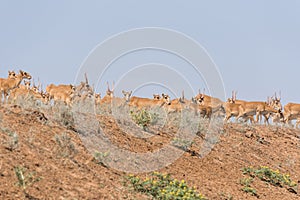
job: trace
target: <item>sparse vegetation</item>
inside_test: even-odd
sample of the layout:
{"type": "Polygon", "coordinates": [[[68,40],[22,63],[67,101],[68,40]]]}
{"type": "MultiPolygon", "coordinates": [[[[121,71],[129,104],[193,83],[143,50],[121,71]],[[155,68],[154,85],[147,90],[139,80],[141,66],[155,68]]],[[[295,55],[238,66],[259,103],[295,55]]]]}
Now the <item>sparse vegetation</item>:
{"type": "Polygon", "coordinates": [[[130,114],[132,119],[136,124],[140,126],[146,131],[149,125],[152,124],[152,125],[156,123],[158,118],[158,114],[149,112],[149,111],[142,109],[144,110],[134,111],[130,111],[130,114]]]}
{"type": "Polygon", "coordinates": [[[254,180],[256,178],[260,179],[260,180],[265,182],[274,186],[283,187],[287,188],[290,191],[297,193],[295,189],[297,185],[294,181],[292,181],[289,174],[284,174],[279,172],[279,170],[274,170],[266,166],[261,166],[257,168],[254,168],[250,166],[251,167],[246,167],[242,169],[243,175],[248,175],[252,178],[246,178],[241,180],[241,184],[244,186],[243,191],[250,193],[256,197],[257,193],[255,189],[250,187],[251,184],[254,180]]]}
{"type": "Polygon", "coordinates": [[[21,188],[25,195],[26,196],[28,196],[26,189],[34,183],[40,181],[41,179],[40,177],[36,177],[36,176],[35,172],[28,172],[26,168],[19,166],[18,166],[14,168],[14,171],[17,178],[17,183],[15,184],[21,188]]]}
{"type": "Polygon", "coordinates": [[[108,161],[109,152],[96,152],[94,155],[94,156],[97,161],[97,163],[105,167],[107,167],[106,162],[107,161],[108,161]]]}
{"type": "Polygon", "coordinates": [[[6,147],[9,151],[13,151],[19,147],[19,137],[17,133],[15,132],[13,132],[8,129],[1,129],[5,131],[3,132],[6,132],[8,136],[8,139],[6,141],[6,147]]]}
{"type": "Polygon", "coordinates": [[[223,192],[220,194],[220,196],[221,200],[233,200],[233,196],[231,194],[227,194],[223,192]]]}
{"type": "Polygon", "coordinates": [[[253,196],[258,196],[256,189],[255,189],[251,187],[251,183],[253,182],[253,178],[245,178],[240,180],[240,184],[243,186],[242,190],[247,193],[249,193],[253,196]]]}
{"type": "Polygon", "coordinates": [[[131,186],[135,191],[140,192],[152,197],[153,199],[166,200],[171,200],[175,199],[180,200],[205,200],[206,198],[201,194],[197,192],[195,188],[190,188],[184,180],[180,180],[174,179],[168,174],[162,174],[155,171],[151,176],[144,179],[134,175],[129,175],[127,178],[129,182],[129,186],[131,186]]]}
{"type": "Polygon", "coordinates": [[[57,151],[58,156],[61,157],[66,158],[66,157],[70,158],[74,156],[77,152],[75,145],[72,141],[70,137],[69,137],[67,133],[64,133],[60,135],[55,135],[55,137],[54,138],[58,146],[57,151]]]}
{"type": "Polygon", "coordinates": [[[179,138],[174,138],[172,141],[173,145],[185,151],[188,151],[189,147],[194,143],[194,141],[186,140],[179,138]]]}

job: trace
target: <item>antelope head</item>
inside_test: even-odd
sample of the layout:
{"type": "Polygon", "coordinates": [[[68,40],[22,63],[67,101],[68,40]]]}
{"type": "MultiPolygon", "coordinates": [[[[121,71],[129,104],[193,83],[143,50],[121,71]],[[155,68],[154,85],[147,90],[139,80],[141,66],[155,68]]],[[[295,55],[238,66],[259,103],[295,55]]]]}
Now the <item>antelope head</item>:
{"type": "Polygon", "coordinates": [[[163,101],[168,105],[171,105],[171,103],[169,95],[167,95],[163,93],[162,96],[163,101]]]}
{"type": "Polygon", "coordinates": [[[132,94],[132,91],[128,92],[127,92],[123,90],[122,91],[122,92],[124,96],[125,101],[128,102],[130,101],[130,98],[132,94]]]}
{"type": "Polygon", "coordinates": [[[30,80],[32,77],[30,74],[21,70],[19,71],[21,76],[23,77],[21,78],[25,78],[30,80]]]}
{"type": "Polygon", "coordinates": [[[109,84],[107,81],[107,88],[106,95],[112,98],[113,98],[114,94],[114,83],[113,81],[112,88],[113,89],[110,89],[109,84]]]}
{"type": "Polygon", "coordinates": [[[272,97],[270,100],[270,104],[274,109],[278,110],[282,110],[281,97],[281,91],[279,97],[277,97],[276,91],[273,99],[272,97]]]}
{"type": "Polygon", "coordinates": [[[153,94],[154,99],[156,100],[160,100],[161,98],[159,94],[153,94]]]}
{"type": "Polygon", "coordinates": [[[30,81],[25,81],[24,79],[24,84],[26,89],[30,89],[31,83],[30,81]]]}
{"type": "Polygon", "coordinates": [[[16,78],[16,73],[13,71],[8,71],[8,78],[12,79],[15,78],[16,78]]]}
{"type": "Polygon", "coordinates": [[[97,94],[96,92],[94,95],[95,99],[101,99],[101,94],[99,93],[97,94]]]}
{"type": "Polygon", "coordinates": [[[235,103],[236,101],[236,94],[237,92],[236,91],[232,91],[232,96],[230,99],[229,97],[227,101],[230,103],[235,103]]]}

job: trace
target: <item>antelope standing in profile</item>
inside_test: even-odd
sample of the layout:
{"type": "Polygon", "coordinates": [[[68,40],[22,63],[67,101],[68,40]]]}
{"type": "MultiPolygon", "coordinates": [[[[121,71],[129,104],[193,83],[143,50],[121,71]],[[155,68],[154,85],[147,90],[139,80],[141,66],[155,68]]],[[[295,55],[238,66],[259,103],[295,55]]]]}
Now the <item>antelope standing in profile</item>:
{"type": "Polygon", "coordinates": [[[62,84],[58,85],[51,84],[46,87],[46,91],[50,96],[52,98],[54,97],[55,93],[59,93],[64,92],[68,93],[75,90],[75,87],[72,85],[71,84],[67,85],[62,84]]]}
{"type": "Polygon", "coordinates": [[[15,88],[19,87],[19,86],[23,79],[28,79],[30,80],[32,78],[30,74],[21,70],[20,69],[19,74],[16,75],[15,78],[1,79],[0,80],[0,88],[1,96],[3,92],[4,100],[5,103],[7,98],[7,97],[10,91],[15,88]]]}
{"type": "MultiPolygon", "coordinates": [[[[224,103],[223,106],[225,110],[226,115],[224,121],[227,122],[231,117],[235,117],[235,121],[237,122],[238,121],[238,117],[240,113],[240,105],[243,104],[243,105],[248,101],[242,100],[237,100],[236,97],[236,92],[234,91],[232,91],[232,97],[230,98],[228,98],[227,102],[224,103]]],[[[256,115],[250,112],[242,117],[247,121],[249,119],[252,124],[254,121],[254,117],[252,116],[256,115]]]]}
{"type": "Polygon", "coordinates": [[[169,95],[163,94],[162,93],[162,98],[158,100],[157,99],[153,99],[138,97],[134,96],[130,98],[129,105],[135,107],[139,108],[137,109],[145,108],[160,107],[164,106],[165,104],[170,105],[170,99],[169,95]]]}
{"type": "Polygon", "coordinates": [[[279,112],[270,106],[265,102],[256,101],[258,102],[256,102],[246,102],[240,103],[239,112],[239,116],[238,114],[237,119],[247,116],[252,116],[256,115],[256,119],[255,121],[257,124],[263,115],[265,119],[265,123],[269,123],[268,120],[270,113],[274,113],[279,112]]]}
{"type": "Polygon", "coordinates": [[[59,101],[60,101],[64,102],[66,105],[70,106],[73,98],[74,96],[75,91],[75,87],[74,86],[70,84],[71,85],[64,85],[62,84],[57,86],[53,84],[51,84],[46,87],[46,91],[49,95],[49,98],[50,100],[53,99],[55,104],[56,103],[59,101]]]}
{"type": "Polygon", "coordinates": [[[295,120],[296,118],[297,122],[296,121],[297,125],[298,126],[300,122],[299,118],[300,120],[300,104],[296,103],[289,103],[285,105],[284,108],[283,117],[284,115],[284,121],[286,124],[290,124],[291,120],[295,120]]]}

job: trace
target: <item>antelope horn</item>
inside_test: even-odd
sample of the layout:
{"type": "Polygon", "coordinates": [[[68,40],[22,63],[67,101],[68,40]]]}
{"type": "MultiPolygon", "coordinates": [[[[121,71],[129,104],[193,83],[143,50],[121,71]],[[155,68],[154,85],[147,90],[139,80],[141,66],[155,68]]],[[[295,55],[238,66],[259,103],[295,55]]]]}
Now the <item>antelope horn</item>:
{"type": "Polygon", "coordinates": [[[234,98],[235,102],[236,101],[236,97],[237,91],[235,91],[234,98]]]}
{"type": "Polygon", "coordinates": [[[281,91],[279,91],[279,100],[281,100],[281,91]]]}
{"type": "Polygon", "coordinates": [[[86,84],[88,84],[88,80],[87,73],[85,73],[85,78],[86,84]]]}
{"type": "Polygon", "coordinates": [[[107,87],[108,89],[106,90],[110,91],[109,84],[107,80],[107,87]]]}
{"type": "Polygon", "coordinates": [[[184,94],[184,89],[182,92],[182,99],[184,100],[185,99],[184,94]]]}
{"type": "Polygon", "coordinates": [[[34,77],[32,81],[33,81],[33,87],[35,87],[35,84],[34,77]]]}
{"type": "Polygon", "coordinates": [[[38,89],[41,89],[41,85],[39,77],[38,78],[38,89]]]}

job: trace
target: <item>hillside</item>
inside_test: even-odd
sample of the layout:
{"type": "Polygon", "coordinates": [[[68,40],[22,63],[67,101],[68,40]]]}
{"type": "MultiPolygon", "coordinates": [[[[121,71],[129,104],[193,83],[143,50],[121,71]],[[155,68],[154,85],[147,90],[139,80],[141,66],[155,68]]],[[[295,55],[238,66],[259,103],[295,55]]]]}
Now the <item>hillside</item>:
{"type": "MultiPolygon", "coordinates": [[[[84,133],[73,126],[72,122],[68,123],[68,115],[60,115],[58,110],[47,111],[48,108],[39,109],[23,106],[1,105],[0,110],[0,178],[0,199],[31,199],[145,199],[150,197],[132,190],[126,183],[126,177],[130,174],[108,167],[112,160],[108,161],[108,165],[94,158],[82,141],[84,133]],[[27,173],[34,172],[32,184],[27,185],[25,194],[17,184],[18,180],[14,170],[17,167],[27,168],[27,173]]],[[[292,180],[300,183],[300,131],[284,127],[257,125],[251,125],[230,123],[224,125],[217,131],[218,139],[210,142],[214,143],[212,150],[201,154],[206,140],[205,130],[199,130],[191,146],[184,149],[184,154],[170,164],[158,170],[162,173],[167,173],[179,180],[184,179],[188,185],[193,186],[208,199],[299,199],[298,187],[283,187],[271,185],[255,177],[250,185],[257,190],[257,196],[253,196],[249,193],[242,191],[243,186],[240,181],[249,176],[243,174],[242,168],[266,166],[285,174],[290,174],[292,180]]],[[[157,129],[154,124],[147,131],[137,128],[141,132],[151,132],[151,137],[137,137],[125,133],[118,123],[123,120],[122,124],[127,124],[129,130],[136,129],[128,122],[126,118],[116,119],[110,113],[101,113],[96,115],[101,127],[114,145],[133,152],[154,152],[174,140],[174,134],[179,130],[170,123],[157,129]]],[[[150,176],[152,172],[148,172],[135,175],[143,177],[150,176]]]]}

